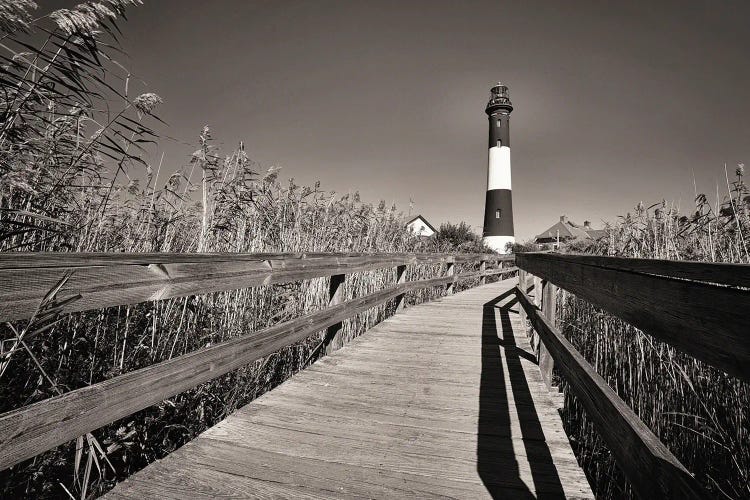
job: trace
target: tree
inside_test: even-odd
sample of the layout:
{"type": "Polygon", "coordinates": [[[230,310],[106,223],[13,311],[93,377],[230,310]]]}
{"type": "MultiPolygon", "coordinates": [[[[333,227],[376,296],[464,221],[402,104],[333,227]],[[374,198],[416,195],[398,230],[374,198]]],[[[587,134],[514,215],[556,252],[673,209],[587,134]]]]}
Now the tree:
{"type": "Polygon", "coordinates": [[[436,243],[440,246],[448,246],[461,251],[472,252],[492,252],[489,248],[484,245],[480,237],[471,228],[471,226],[462,221],[458,224],[453,224],[449,222],[441,224],[441,225],[435,236],[436,243]]]}

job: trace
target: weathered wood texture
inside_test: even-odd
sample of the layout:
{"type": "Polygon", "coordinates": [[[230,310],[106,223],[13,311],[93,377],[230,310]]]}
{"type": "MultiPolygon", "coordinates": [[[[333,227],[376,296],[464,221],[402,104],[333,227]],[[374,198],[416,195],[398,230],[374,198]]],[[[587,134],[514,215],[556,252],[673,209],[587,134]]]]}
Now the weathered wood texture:
{"type": "MultiPolygon", "coordinates": [[[[518,287],[526,292],[528,291],[527,277],[527,273],[522,269],[518,269],[518,287]]],[[[520,318],[524,327],[526,324],[526,314],[524,309],[520,307],[519,314],[520,318]]]]}
{"type": "Polygon", "coordinates": [[[483,259],[493,262],[510,262],[514,260],[514,255],[483,254],[477,253],[434,253],[430,252],[420,253],[378,253],[374,252],[362,253],[311,252],[297,253],[173,253],[163,252],[141,253],[106,252],[95,253],[35,252],[0,252],[0,270],[25,268],[64,267],[62,268],[119,265],[148,265],[156,263],[205,263],[233,261],[298,260],[324,258],[356,258],[365,257],[385,263],[390,262],[400,262],[409,264],[422,263],[439,263],[451,260],[457,262],[479,261],[483,259]]]}
{"type": "Polygon", "coordinates": [[[375,293],[338,304],[293,320],[132,372],[0,415],[0,470],[52,448],[109,423],[252,362],[346,319],[408,292],[432,286],[443,286],[453,281],[453,277],[440,277],[391,286],[375,293]]]}
{"type": "MultiPolygon", "coordinates": [[[[536,306],[541,308],[543,295],[542,285],[542,281],[540,277],[532,274],[532,282],[533,302],[536,306]]],[[[539,359],[540,341],[538,334],[534,329],[531,329],[531,345],[538,359],[539,359]]]]}
{"type": "Polygon", "coordinates": [[[519,322],[510,279],[455,294],[429,303],[418,305],[388,319],[242,409],[164,459],[154,463],[117,486],[108,496],[115,498],[206,498],[229,497],[262,498],[508,498],[593,498],[591,490],[574,457],[557,412],[542,381],[519,322]],[[495,299],[505,291],[502,301],[495,299]]]}
{"type": "Polygon", "coordinates": [[[455,282],[465,281],[466,280],[479,278],[481,283],[481,279],[488,276],[500,276],[502,280],[502,276],[508,274],[512,274],[518,271],[518,267],[507,267],[509,268],[495,269],[485,270],[484,272],[480,271],[472,271],[466,272],[459,274],[454,275],[455,282]]]}
{"type": "Polygon", "coordinates": [[[453,263],[450,262],[446,264],[445,276],[450,278],[450,280],[446,286],[446,293],[450,295],[454,293],[454,289],[456,280],[455,271],[455,267],[453,263]]]}
{"type": "MultiPolygon", "coordinates": [[[[507,273],[514,273],[518,271],[518,267],[513,266],[509,267],[487,270],[482,274],[485,276],[499,275],[503,275],[507,273]]],[[[466,273],[462,273],[462,275],[464,274],[466,273]]]]}
{"type": "MultiPolygon", "coordinates": [[[[324,338],[326,353],[329,354],[343,345],[342,335],[343,329],[343,322],[338,322],[328,327],[324,338]]],[[[341,274],[331,276],[329,284],[329,302],[328,307],[339,305],[343,298],[345,275],[341,274]]]]}
{"type": "MultiPolygon", "coordinates": [[[[546,318],[554,325],[556,312],[556,294],[555,285],[545,280],[542,286],[542,311],[546,318]]],[[[554,361],[547,349],[543,341],[540,341],[539,348],[539,356],[538,361],[543,380],[549,389],[552,387],[552,381],[554,365],[554,361]]]]}
{"type": "Polygon", "coordinates": [[[662,498],[679,499],[708,498],[707,494],[692,476],[617,394],[608,386],[606,382],[553,325],[532,302],[530,297],[517,288],[516,294],[530,321],[556,363],[557,368],[568,383],[572,392],[583,406],[636,492],[643,498],[662,498]]]}
{"type": "Polygon", "coordinates": [[[473,254],[317,254],[174,254],[162,253],[140,254],[110,253],[95,254],[75,253],[0,253],[0,322],[28,318],[33,314],[42,297],[57,283],[66,271],[74,271],[60,294],[61,298],[81,295],[80,299],[67,305],[63,311],[72,312],[177,297],[302,280],[339,274],[346,274],[408,264],[429,264],[478,261],[482,259],[498,261],[513,260],[512,256],[473,254]]]}
{"type": "MultiPolygon", "coordinates": [[[[396,273],[396,284],[402,284],[406,282],[406,265],[397,266],[396,273]]],[[[399,312],[405,308],[405,294],[401,294],[396,297],[396,311],[399,312]]]]}
{"type": "MultiPolygon", "coordinates": [[[[729,279],[726,265],[719,266],[715,277],[709,279],[714,283],[721,282],[723,286],[689,280],[685,277],[706,277],[714,264],[687,263],[685,267],[674,261],[665,266],[657,277],[660,264],[654,263],[649,266],[641,260],[629,270],[624,270],[628,263],[619,258],[609,267],[607,257],[592,259],[576,256],[531,253],[517,255],[517,265],[527,271],[548,280],[596,306],[606,310],[647,333],[674,346],[700,360],[724,370],[731,375],[750,380],[750,338],[748,327],[750,316],[750,289],[734,287],[740,279],[729,279]],[[675,272],[676,278],[667,277],[667,272],[675,272]],[[650,274],[644,274],[646,268],[650,274]]],[[[739,276],[747,276],[748,265],[730,265],[739,276]]],[[[744,287],[750,287],[750,282],[744,282],[744,287]]]]}
{"type": "Polygon", "coordinates": [[[649,259],[568,254],[549,254],[554,256],[558,262],[568,262],[585,265],[589,265],[639,273],[718,284],[729,286],[750,287],[750,264],[696,262],[698,261],[680,261],[660,259],[649,259]]]}

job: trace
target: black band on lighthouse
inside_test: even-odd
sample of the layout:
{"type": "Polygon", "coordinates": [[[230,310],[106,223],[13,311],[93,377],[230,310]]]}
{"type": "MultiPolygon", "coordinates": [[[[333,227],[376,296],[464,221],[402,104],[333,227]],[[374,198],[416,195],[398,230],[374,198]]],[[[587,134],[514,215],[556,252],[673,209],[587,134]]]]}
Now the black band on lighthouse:
{"type": "Polygon", "coordinates": [[[502,113],[498,113],[489,116],[489,148],[503,146],[510,147],[509,132],[509,114],[502,113]]]}
{"type": "Polygon", "coordinates": [[[496,189],[487,191],[486,197],[483,236],[514,236],[512,208],[512,192],[508,189],[496,189]]]}

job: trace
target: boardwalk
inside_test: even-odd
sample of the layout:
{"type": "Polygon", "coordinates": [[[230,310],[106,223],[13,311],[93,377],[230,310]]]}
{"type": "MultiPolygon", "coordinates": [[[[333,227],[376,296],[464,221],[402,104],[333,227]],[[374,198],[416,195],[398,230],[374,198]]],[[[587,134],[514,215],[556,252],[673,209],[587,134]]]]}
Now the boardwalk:
{"type": "Polygon", "coordinates": [[[519,307],[510,291],[515,280],[482,286],[411,308],[387,320],[242,409],[169,456],[127,479],[108,495],[112,498],[178,498],[251,497],[261,498],[509,498],[594,498],[584,475],[577,464],[561,424],[556,406],[543,384],[517,313],[519,307]]]}

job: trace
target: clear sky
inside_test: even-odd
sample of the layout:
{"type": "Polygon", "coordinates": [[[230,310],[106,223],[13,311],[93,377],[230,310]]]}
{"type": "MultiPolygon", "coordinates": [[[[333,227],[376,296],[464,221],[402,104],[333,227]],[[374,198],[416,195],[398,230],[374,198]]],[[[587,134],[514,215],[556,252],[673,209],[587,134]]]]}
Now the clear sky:
{"type": "MultiPolygon", "coordinates": [[[[649,204],[665,198],[688,210],[694,197],[693,172],[700,192],[716,193],[716,183],[726,193],[723,165],[726,161],[731,175],[737,163],[750,159],[750,2],[638,1],[627,2],[537,1],[266,1],[146,0],[143,6],[129,10],[129,21],[121,26],[127,66],[166,101],[157,114],[171,125],[163,133],[194,145],[201,127],[208,123],[226,153],[242,139],[251,157],[266,166],[282,166],[282,176],[306,185],[320,179],[322,187],[344,193],[358,190],[366,201],[387,200],[407,212],[410,196],[415,202],[414,212],[423,214],[434,224],[463,220],[481,230],[487,167],[487,120],[484,109],[491,85],[500,80],[508,85],[515,110],[510,117],[516,238],[523,240],[547,228],[563,214],[580,223],[589,218],[596,227],[642,202],[649,204]]],[[[195,146],[162,140],[166,171],[187,163],[195,146]]],[[[43,7],[71,3],[38,1],[43,7]]]]}

